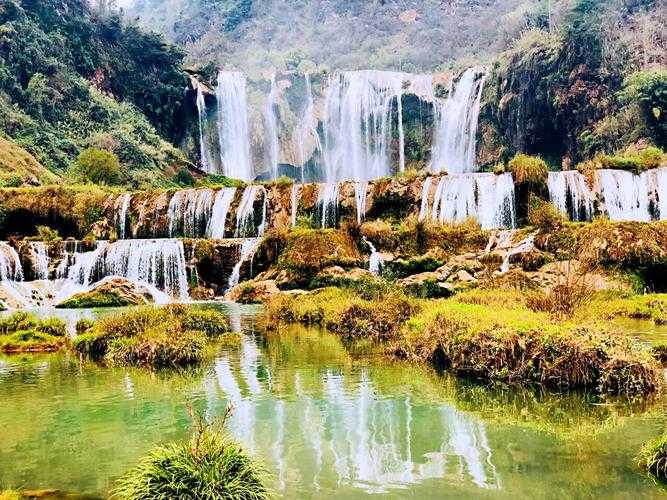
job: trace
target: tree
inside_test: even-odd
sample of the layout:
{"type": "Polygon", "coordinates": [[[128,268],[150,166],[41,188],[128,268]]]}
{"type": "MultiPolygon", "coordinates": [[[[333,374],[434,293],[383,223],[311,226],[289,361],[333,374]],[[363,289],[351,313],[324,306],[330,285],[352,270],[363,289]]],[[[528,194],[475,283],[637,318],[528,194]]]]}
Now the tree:
{"type": "Polygon", "coordinates": [[[116,155],[110,152],[93,148],[88,148],[79,154],[76,164],[76,171],[79,176],[96,184],[107,185],[112,185],[119,184],[122,180],[122,175],[120,163],[116,155]]]}

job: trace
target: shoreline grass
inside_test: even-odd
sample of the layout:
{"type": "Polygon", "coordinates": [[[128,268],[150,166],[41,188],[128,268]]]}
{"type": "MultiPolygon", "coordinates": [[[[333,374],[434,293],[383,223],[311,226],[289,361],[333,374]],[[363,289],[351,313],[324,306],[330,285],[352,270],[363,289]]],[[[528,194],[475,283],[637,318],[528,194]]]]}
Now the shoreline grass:
{"type": "Polygon", "coordinates": [[[33,315],[22,311],[19,311],[6,318],[0,319],[0,352],[9,353],[46,352],[54,352],[65,346],[67,342],[66,331],[66,324],[57,318],[39,319],[33,315]]]}

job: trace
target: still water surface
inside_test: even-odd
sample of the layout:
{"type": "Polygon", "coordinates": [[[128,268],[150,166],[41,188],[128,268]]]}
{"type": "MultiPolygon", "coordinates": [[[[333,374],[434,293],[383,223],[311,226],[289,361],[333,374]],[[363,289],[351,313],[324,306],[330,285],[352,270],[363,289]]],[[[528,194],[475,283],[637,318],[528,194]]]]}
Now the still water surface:
{"type": "Polygon", "coordinates": [[[265,335],[257,329],[254,319],[257,308],[227,307],[233,327],[244,332],[241,346],[221,347],[215,358],[198,369],[184,373],[101,367],[67,354],[0,357],[0,487],[50,488],[103,498],[119,476],[156,445],[188,436],[192,425],[185,408],[190,404],[210,417],[222,414],[229,403],[235,408],[228,425],[229,431],[271,470],[275,490],[286,498],[512,498],[663,498],[664,492],[634,468],[632,458],[644,441],[660,433],[664,423],[660,402],[640,407],[621,404],[604,404],[584,395],[552,395],[498,388],[491,389],[413,366],[390,362],[378,356],[352,355],[335,336],[295,326],[265,335]]]}

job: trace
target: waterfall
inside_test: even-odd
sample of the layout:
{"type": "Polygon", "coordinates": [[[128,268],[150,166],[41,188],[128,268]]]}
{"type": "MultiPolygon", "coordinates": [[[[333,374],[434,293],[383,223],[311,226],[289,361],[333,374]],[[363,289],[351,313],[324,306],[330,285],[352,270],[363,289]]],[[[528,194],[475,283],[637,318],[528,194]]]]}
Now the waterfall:
{"type": "Polygon", "coordinates": [[[189,189],[175,192],[170,201],[167,215],[169,227],[169,236],[172,237],[179,235],[186,237],[199,237],[205,234],[212,212],[214,193],[212,189],[189,189]]]}
{"type": "Polygon", "coordinates": [[[551,200],[562,213],[570,216],[571,220],[576,221],[587,221],[592,219],[593,215],[594,197],[592,192],[588,186],[585,177],[574,169],[573,171],[553,172],[549,172],[547,183],[551,200]]]}
{"type": "Polygon", "coordinates": [[[360,181],[355,183],[355,195],[357,218],[357,223],[361,224],[366,214],[366,207],[367,197],[368,181],[360,181]]]}
{"type": "Polygon", "coordinates": [[[304,182],[304,172],[308,159],[306,152],[306,142],[310,138],[314,143],[314,153],[322,152],[322,147],[317,127],[317,121],[314,114],[314,104],[310,76],[307,72],[304,76],[305,80],[306,96],[306,104],[300,121],[297,127],[295,136],[297,143],[296,145],[299,156],[298,160],[301,167],[301,181],[304,182]]]}
{"type": "Polygon", "coordinates": [[[336,227],[337,223],[338,201],[338,184],[334,182],[332,183],[320,184],[319,188],[317,206],[322,229],[323,228],[332,227],[336,227]]]}
{"type": "MultiPolygon", "coordinates": [[[[403,79],[410,76],[403,73],[365,70],[337,73],[333,75],[326,96],[324,118],[324,156],[325,178],[327,182],[343,180],[369,180],[391,175],[390,156],[390,148],[392,132],[392,107],[395,100],[399,104],[403,91],[403,79]]],[[[402,123],[402,116],[399,116],[399,170],[404,168],[404,145],[402,123]]],[[[399,114],[402,115],[402,107],[397,104],[399,114]]]]}
{"type": "Polygon", "coordinates": [[[610,220],[650,221],[652,217],[649,208],[649,191],[646,175],[636,175],[630,172],[618,170],[598,170],[596,173],[600,191],[600,195],[604,203],[605,210],[610,220]]]}
{"type": "Polygon", "coordinates": [[[217,192],[206,231],[207,238],[220,239],[224,238],[226,221],[228,213],[236,192],[236,188],[225,188],[217,192]]]}
{"type": "Polygon", "coordinates": [[[129,208],[132,196],[132,193],[125,193],[117,199],[115,203],[116,219],[116,223],[117,235],[119,239],[124,239],[126,235],[127,212],[129,208]]]}
{"type": "Polygon", "coordinates": [[[185,257],[183,243],[175,239],[157,239],[155,240],[121,240],[111,243],[100,241],[94,251],[73,253],[70,263],[64,268],[59,268],[58,273],[73,285],[77,285],[83,290],[88,289],[97,282],[107,277],[118,276],[151,288],[156,288],[181,301],[185,301],[189,299],[185,257]]]}
{"type": "Polygon", "coordinates": [[[266,223],[266,216],[268,201],[267,192],[263,186],[255,185],[248,185],[244,191],[236,215],[236,228],[235,237],[241,237],[262,236],[264,232],[266,223]],[[255,228],[255,215],[254,204],[258,194],[261,191],[263,195],[262,218],[260,225],[255,228]]]}
{"type": "Polygon", "coordinates": [[[294,227],[296,226],[298,206],[298,197],[300,186],[294,183],[291,190],[291,226],[294,227]]]}
{"type": "Polygon", "coordinates": [[[251,181],[253,176],[250,153],[250,141],[246,92],[246,79],[242,73],[221,71],[218,75],[218,85],[216,91],[218,106],[218,132],[220,147],[220,155],[224,175],[245,181],[251,181]]]}
{"type": "Polygon", "coordinates": [[[262,240],[259,238],[247,238],[242,241],[239,258],[233,269],[229,278],[227,291],[231,290],[234,286],[238,285],[240,278],[240,271],[243,264],[247,259],[252,257],[257,249],[262,240]]]}
{"type": "Polygon", "coordinates": [[[476,218],[483,229],[491,229],[501,227],[515,227],[516,221],[514,202],[514,185],[511,174],[498,175],[486,173],[480,174],[459,174],[443,176],[438,183],[431,212],[432,221],[443,223],[448,222],[461,222],[469,218],[476,218]]]}
{"type": "Polygon", "coordinates": [[[276,82],[276,76],[274,73],[271,78],[271,84],[264,111],[264,116],[266,128],[265,138],[267,155],[268,171],[271,175],[271,178],[275,180],[278,176],[279,150],[278,127],[278,118],[276,114],[276,108],[278,105],[278,88],[276,82]]]}
{"type": "Polygon", "coordinates": [[[4,242],[0,242],[0,281],[23,281],[23,271],[18,253],[16,251],[12,246],[4,242]]]}
{"type": "Polygon", "coordinates": [[[450,90],[448,98],[438,110],[438,121],[433,143],[431,171],[435,172],[462,173],[475,171],[476,158],[476,138],[482,91],[485,78],[485,74],[483,68],[470,68],[464,72],[456,85],[450,83],[450,90]]]}
{"type": "Polygon", "coordinates": [[[33,258],[32,260],[34,265],[33,273],[36,280],[47,280],[49,276],[49,257],[47,247],[44,242],[31,242],[30,247],[33,258]]]}
{"type": "Polygon", "coordinates": [[[377,252],[376,247],[365,237],[363,237],[363,241],[367,244],[371,252],[369,259],[369,270],[373,275],[378,276],[380,275],[382,270],[383,264],[383,259],[379,252],[377,252]]]}
{"type": "Polygon", "coordinates": [[[428,201],[429,193],[432,183],[432,177],[427,177],[424,182],[422,190],[421,199],[421,203],[419,215],[419,222],[423,221],[427,218],[428,214],[428,201]]]}
{"type": "Polygon", "coordinates": [[[653,206],[656,212],[656,218],[660,220],[667,220],[667,167],[663,167],[645,172],[643,175],[647,175],[647,183],[649,187],[649,195],[653,206]]]}
{"type": "Polygon", "coordinates": [[[205,131],[207,120],[206,104],[201,84],[197,83],[196,105],[198,113],[199,136],[200,148],[200,158],[202,169],[205,172],[211,174],[216,173],[210,152],[210,147],[207,141],[205,131]]]}

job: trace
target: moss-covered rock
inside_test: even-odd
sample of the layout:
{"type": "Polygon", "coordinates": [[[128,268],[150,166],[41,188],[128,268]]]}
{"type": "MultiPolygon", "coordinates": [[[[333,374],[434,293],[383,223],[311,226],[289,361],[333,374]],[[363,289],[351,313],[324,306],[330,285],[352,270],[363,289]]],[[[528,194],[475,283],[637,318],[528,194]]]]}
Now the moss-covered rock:
{"type": "Polygon", "coordinates": [[[66,344],[66,325],[60,320],[54,318],[41,320],[26,312],[16,312],[11,316],[0,319],[0,351],[9,353],[30,352],[44,352],[57,351],[66,344]]]}
{"type": "Polygon", "coordinates": [[[151,293],[145,286],[120,278],[112,278],[101,282],[92,289],[88,291],[76,294],[57,305],[56,308],[66,309],[89,308],[134,306],[139,305],[145,305],[153,302],[153,297],[151,293]]]}

